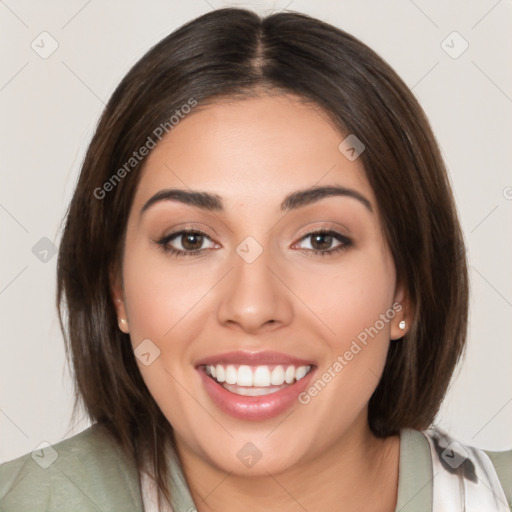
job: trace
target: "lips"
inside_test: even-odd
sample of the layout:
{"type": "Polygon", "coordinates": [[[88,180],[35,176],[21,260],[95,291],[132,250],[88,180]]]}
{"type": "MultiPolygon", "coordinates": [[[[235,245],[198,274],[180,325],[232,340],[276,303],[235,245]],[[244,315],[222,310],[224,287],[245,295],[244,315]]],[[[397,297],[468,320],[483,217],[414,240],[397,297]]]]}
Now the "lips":
{"type": "Polygon", "coordinates": [[[200,375],[204,388],[212,401],[221,411],[238,418],[248,420],[261,420],[277,416],[292,406],[297,400],[298,395],[306,388],[316,367],[313,362],[284,354],[270,351],[254,353],[239,351],[210,356],[197,361],[196,368],[200,375]]]}
{"type": "Polygon", "coordinates": [[[314,362],[277,352],[271,351],[256,352],[236,351],[224,353],[210,356],[197,361],[195,365],[200,366],[223,364],[233,364],[254,366],[263,365],[286,365],[301,366],[314,365],[314,362]]]}

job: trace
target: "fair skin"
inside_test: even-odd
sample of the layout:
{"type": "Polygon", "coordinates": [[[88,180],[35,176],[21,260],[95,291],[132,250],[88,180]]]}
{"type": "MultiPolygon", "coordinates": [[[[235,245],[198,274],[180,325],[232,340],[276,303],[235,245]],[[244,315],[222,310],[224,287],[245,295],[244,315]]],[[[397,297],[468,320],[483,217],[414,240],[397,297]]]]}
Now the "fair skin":
{"type": "Polygon", "coordinates": [[[199,512],[253,510],[305,511],[337,510],[352,511],[393,511],[396,503],[399,451],[399,436],[377,439],[370,431],[367,420],[368,403],[382,373],[390,341],[404,336],[398,325],[410,315],[403,289],[398,285],[394,264],[383,234],[375,195],[367,180],[360,159],[351,162],[337,149],[344,137],[318,108],[289,96],[274,95],[229,102],[221,101],[194,110],[149,154],[127,223],[122,269],[113,285],[122,330],[129,333],[134,348],[147,338],[159,348],[161,354],[148,366],[138,363],[146,385],[174,430],[179,454],[191,493],[199,512]],[[361,332],[372,325],[397,302],[404,306],[307,405],[296,401],[290,409],[276,417],[255,422],[236,418],[219,409],[205,390],[193,362],[208,356],[236,350],[256,351],[273,350],[315,362],[317,379],[346,351],[361,332]],[[174,200],[158,200],[142,212],[144,206],[156,193],[168,189],[207,192],[222,199],[223,210],[210,211],[174,200]],[[280,210],[285,196],[302,189],[331,186],[354,190],[370,204],[347,195],[331,195],[287,211],[280,210]],[[192,240],[202,253],[179,257],[166,251],[157,243],[167,236],[167,248],[190,249],[185,236],[170,240],[168,235],[184,229],[204,232],[205,237],[192,240]],[[235,249],[249,235],[263,248],[261,254],[249,265],[235,249]],[[249,469],[236,454],[249,441],[261,452],[261,459],[249,469]],[[333,230],[343,237],[318,239],[308,235],[322,229],[333,230]]]}

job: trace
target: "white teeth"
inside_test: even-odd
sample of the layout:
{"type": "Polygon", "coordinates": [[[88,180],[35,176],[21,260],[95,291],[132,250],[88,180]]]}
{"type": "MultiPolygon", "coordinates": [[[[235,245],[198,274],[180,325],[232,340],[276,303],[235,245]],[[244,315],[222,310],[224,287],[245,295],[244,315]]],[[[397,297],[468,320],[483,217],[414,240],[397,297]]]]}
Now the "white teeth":
{"type": "MultiPolygon", "coordinates": [[[[218,364],[215,368],[216,377],[215,375],[215,377],[219,383],[225,382],[225,371],[223,366],[219,365],[218,364]]],[[[214,368],[213,366],[209,366],[210,372],[213,376],[212,368],[214,368]]]]}
{"type": "Polygon", "coordinates": [[[270,386],[271,382],[270,372],[267,366],[258,366],[253,373],[253,386],[264,387],[270,386]]]}
{"type": "Polygon", "coordinates": [[[271,384],[274,385],[280,385],[284,383],[285,378],[284,371],[282,366],[276,366],[273,370],[271,374],[271,384]]]}
{"type": "Polygon", "coordinates": [[[288,367],[285,372],[285,381],[287,384],[291,384],[294,380],[296,371],[294,366],[288,366],[288,367]]]}
{"type": "Polygon", "coordinates": [[[226,369],[225,378],[226,383],[229,384],[236,384],[237,382],[237,371],[233,365],[228,365],[226,369]]]}
{"type": "MultiPolygon", "coordinates": [[[[271,371],[267,365],[258,366],[240,365],[238,368],[234,365],[224,365],[218,364],[214,366],[210,365],[206,365],[206,373],[210,375],[220,383],[225,383],[223,387],[238,386],[250,388],[266,388],[265,393],[277,391],[269,391],[269,386],[280,386],[292,384],[296,381],[300,380],[311,370],[311,366],[303,366],[297,367],[290,365],[284,367],[280,365],[275,366],[271,371]]],[[[258,396],[257,392],[252,395],[248,392],[250,396],[258,396]]]]}
{"type": "Polygon", "coordinates": [[[244,396],[261,396],[271,394],[276,392],[280,390],[287,385],[282,386],[264,387],[245,387],[234,385],[230,385],[224,384],[224,388],[233,393],[244,396]]]}
{"type": "Polygon", "coordinates": [[[310,368],[309,366],[307,367],[303,366],[296,369],[295,376],[296,380],[300,380],[306,375],[310,368]]]}
{"type": "Polygon", "coordinates": [[[250,367],[245,365],[241,365],[238,369],[237,379],[236,380],[236,384],[240,386],[253,386],[253,375],[250,367]]]}

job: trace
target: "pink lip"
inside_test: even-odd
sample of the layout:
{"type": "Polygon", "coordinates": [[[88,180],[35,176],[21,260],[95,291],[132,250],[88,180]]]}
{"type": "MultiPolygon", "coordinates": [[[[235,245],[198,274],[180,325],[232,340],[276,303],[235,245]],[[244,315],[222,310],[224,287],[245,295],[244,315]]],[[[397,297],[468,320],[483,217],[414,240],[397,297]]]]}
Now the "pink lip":
{"type": "Polygon", "coordinates": [[[254,421],[270,419],[281,414],[298,402],[298,396],[309,386],[316,368],[312,368],[310,372],[300,380],[280,390],[270,394],[262,396],[248,396],[238,395],[227,390],[213,379],[206,374],[204,370],[204,366],[200,366],[197,370],[202,380],[203,386],[210,398],[220,410],[229,415],[243,420],[254,421]]]}
{"type": "Polygon", "coordinates": [[[309,365],[314,366],[313,362],[301,359],[282,353],[271,351],[254,352],[240,351],[234,351],[221,354],[213,355],[202,359],[196,362],[196,367],[208,365],[224,364],[253,365],[284,365],[305,366],[309,365]]]}

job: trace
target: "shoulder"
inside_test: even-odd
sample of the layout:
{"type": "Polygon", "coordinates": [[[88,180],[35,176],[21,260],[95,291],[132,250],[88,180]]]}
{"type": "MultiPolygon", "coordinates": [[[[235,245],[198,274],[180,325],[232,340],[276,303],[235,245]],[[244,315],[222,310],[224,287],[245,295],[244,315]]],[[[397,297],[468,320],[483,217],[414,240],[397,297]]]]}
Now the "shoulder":
{"type": "Polygon", "coordinates": [[[438,476],[434,485],[434,491],[438,487],[444,490],[450,485],[464,490],[466,501],[485,505],[484,510],[508,510],[512,505],[512,450],[500,452],[487,451],[457,441],[438,428],[433,428],[423,433],[431,445],[432,461],[434,471],[438,476]],[[459,485],[453,485],[458,479],[459,485]]]}
{"type": "Polygon", "coordinates": [[[404,512],[413,512],[438,509],[449,494],[453,499],[461,493],[472,502],[476,500],[485,504],[477,510],[509,510],[512,506],[512,451],[494,452],[478,449],[455,440],[437,428],[425,431],[406,429],[401,431],[399,480],[397,510],[404,512]]]}
{"type": "Polygon", "coordinates": [[[512,449],[507,451],[500,452],[490,451],[485,451],[485,452],[491,461],[495,469],[506,496],[510,507],[512,508],[512,449]]]}
{"type": "Polygon", "coordinates": [[[1,512],[46,511],[68,510],[79,511],[114,509],[133,512],[142,510],[142,505],[137,472],[134,462],[125,455],[103,425],[96,424],[68,439],[25,455],[0,465],[0,508],[1,512]]]}

